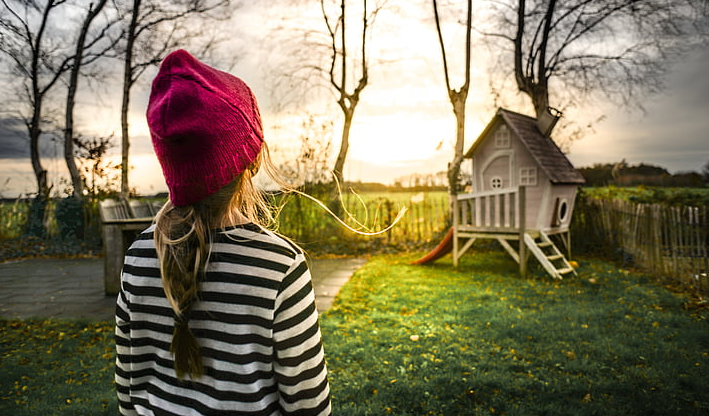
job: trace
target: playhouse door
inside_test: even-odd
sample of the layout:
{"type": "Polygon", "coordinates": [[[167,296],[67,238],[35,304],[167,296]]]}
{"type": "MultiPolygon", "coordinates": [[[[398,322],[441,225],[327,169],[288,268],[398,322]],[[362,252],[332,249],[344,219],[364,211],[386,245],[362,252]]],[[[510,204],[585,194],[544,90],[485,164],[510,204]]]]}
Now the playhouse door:
{"type": "Polygon", "coordinates": [[[513,186],[511,182],[512,175],[511,162],[512,159],[510,154],[506,154],[491,158],[487,164],[484,167],[481,174],[481,187],[483,191],[489,191],[508,188],[513,186]]]}

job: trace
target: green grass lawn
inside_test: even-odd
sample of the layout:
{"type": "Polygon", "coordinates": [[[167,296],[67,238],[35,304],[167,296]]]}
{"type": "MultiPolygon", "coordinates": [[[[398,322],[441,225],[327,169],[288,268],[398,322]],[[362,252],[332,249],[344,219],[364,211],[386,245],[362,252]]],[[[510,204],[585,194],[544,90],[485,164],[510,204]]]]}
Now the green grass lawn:
{"type": "Polygon", "coordinates": [[[6,416],[40,415],[117,415],[117,403],[113,382],[114,363],[113,324],[106,322],[93,323],[59,320],[0,321],[0,415],[6,416]]]}
{"type": "Polygon", "coordinates": [[[458,270],[446,258],[430,266],[414,266],[407,264],[417,256],[389,256],[373,258],[342,290],[333,308],[321,319],[336,415],[454,415],[493,414],[526,415],[709,415],[709,324],[706,313],[691,313],[683,308],[684,299],[636,275],[599,261],[582,262],[579,278],[555,282],[540,272],[522,280],[517,276],[515,264],[503,251],[467,254],[458,270]]]}
{"type": "MultiPolygon", "coordinates": [[[[321,320],[335,415],[656,415],[709,415],[709,312],[685,308],[686,298],[672,293],[641,276],[597,260],[581,260],[580,277],[554,282],[538,270],[523,280],[517,276],[515,263],[501,251],[470,252],[457,270],[446,257],[430,266],[408,265],[418,255],[377,256],[356,273],[321,320]]],[[[0,321],[0,415],[83,415],[114,414],[116,404],[112,381],[113,362],[112,327],[109,323],[90,324],[60,321],[0,321]]]]}

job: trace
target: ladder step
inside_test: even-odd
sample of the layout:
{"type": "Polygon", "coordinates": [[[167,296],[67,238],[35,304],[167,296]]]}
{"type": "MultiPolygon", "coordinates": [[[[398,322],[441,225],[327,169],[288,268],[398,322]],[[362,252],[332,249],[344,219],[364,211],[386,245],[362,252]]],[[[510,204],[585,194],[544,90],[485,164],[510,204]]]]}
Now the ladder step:
{"type": "Polygon", "coordinates": [[[537,246],[541,248],[549,247],[553,245],[551,242],[539,242],[541,243],[537,243],[537,246]]]}
{"type": "Polygon", "coordinates": [[[551,262],[552,261],[558,260],[563,258],[564,256],[560,254],[556,254],[558,255],[553,255],[547,256],[547,260],[548,258],[551,262]]]}
{"type": "Polygon", "coordinates": [[[557,270],[558,273],[563,275],[564,274],[572,273],[574,270],[573,268],[569,267],[568,268],[560,269],[557,270]]]}

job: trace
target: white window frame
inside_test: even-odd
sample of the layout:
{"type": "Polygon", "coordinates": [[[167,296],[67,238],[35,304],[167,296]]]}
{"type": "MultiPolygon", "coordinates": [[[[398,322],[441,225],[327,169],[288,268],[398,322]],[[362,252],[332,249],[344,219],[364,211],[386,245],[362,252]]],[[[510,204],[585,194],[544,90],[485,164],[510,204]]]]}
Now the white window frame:
{"type": "Polygon", "coordinates": [[[490,179],[490,185],[491,189],[496,190],[502,189],[504,186],[504,181],[502,177],[498,176],[495,176],[490,179]]]}
{"type": "Polygon", "coordinates": [[[519,170],[519,182],[518,182],[520,186],[537,186],[537,167],[521,167],[519,170]]]}
{"type": "Polygon", "coordinates": [[[510,133],[509,129],[506,125],[502,124],[496,131],[494,134],[495,148],[510,148],[510,133]]]}
{"type": "Polygon", "coordinates": [[[557,211],[557,219],[559,223],[560,224],[564,224],[567,220],[569,216],[569,207],[570,209],[568,202],[566,198],[560,198],[559,203],[557,211]]]}

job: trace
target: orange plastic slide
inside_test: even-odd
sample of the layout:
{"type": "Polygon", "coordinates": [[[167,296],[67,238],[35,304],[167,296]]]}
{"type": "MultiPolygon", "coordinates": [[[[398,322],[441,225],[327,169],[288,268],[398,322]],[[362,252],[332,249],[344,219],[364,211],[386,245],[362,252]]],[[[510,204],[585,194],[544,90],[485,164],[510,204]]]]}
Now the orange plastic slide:
{"type": "Polygon", "coordinates": [[[418,265],[425,264],[436,260],[442,257],[448,253],[453,250],[453,228],[451,227],[441,242],[431,251],[427,254],[421,258],[411,263],[418,265]]]}

